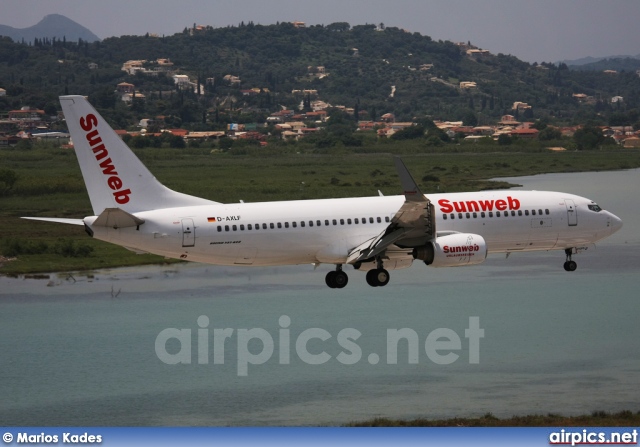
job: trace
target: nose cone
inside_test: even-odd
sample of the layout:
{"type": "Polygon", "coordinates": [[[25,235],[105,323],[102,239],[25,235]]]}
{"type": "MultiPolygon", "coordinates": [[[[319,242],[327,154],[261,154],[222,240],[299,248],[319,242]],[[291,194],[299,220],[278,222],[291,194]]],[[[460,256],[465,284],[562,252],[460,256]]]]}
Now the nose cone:
{"type": "Polygon", "coordinates": [[[620,218],[613,214],[611,214],[611,234],[613,234],[620,230],[622,228],[623,224],[620,218]]]}

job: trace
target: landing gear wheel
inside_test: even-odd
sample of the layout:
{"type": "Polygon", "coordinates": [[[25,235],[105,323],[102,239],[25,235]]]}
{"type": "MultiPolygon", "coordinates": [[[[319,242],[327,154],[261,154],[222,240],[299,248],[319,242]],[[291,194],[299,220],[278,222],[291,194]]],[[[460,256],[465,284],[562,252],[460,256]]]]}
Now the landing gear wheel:
{"type": "Polygon", "coordinates": [[[574,272],[577,268],[577,263],[571,259],[573,250],[570,248],[566,249],[565,248],[566,260],[566,261],[563,266],[565,271],[570,272],[574,272]]]}
{"type": "Polygon", "coordinates": [[[577,268],[577,263],[574,261],[567,261],[564,263],[564,267],[565,271],[570,272],[572,272],[576,270],[577,268]]]}
{"type": "Polygon", "coordinates": [[[369,285],[373,287],[382,287],[388,284],[389,280],[390,280],[390,276],[387,270],[381,268],[379,269],[375,269],[368,271],[366,276],[366,280],[369,285]]]}
{"type": "Polygon", "coordinates": [[[334,271],[329,271],[331,272],[328,272],[325,278],[325,281],[328,287],[332,288],[336,288],[337,286],[335,278],[338,272],[334,271]]]}
{"type": "Polygon", "coordinates": [[[376,277],[378,284],[378,286],[382,287],[387,285],[390,279],[390,276],[387,270],[383,269],[376,269],[376,277]]]}
{"type": "Polygon", "coordinates": [[[372,287],[378,287],[378,284],[376,278],[376,271],[375,269],[373,270],[369,270],[366,275],[366,283],[372,287]]]}
{"type": "Polygon", "coordinates": [[[348,281],[348,276],[345,272],[341,271],[334,271],[335,275],[333,277],[333,284],[334,282],[336,288],[343,288],[347,285],[348,281]]]}
{"type": "Polygon", "coordinates": [[[348,281],[348,275],[344,271],[340,270],[328,272],[325,278],[325,281],[328,287],[333,288],[343,288],[347,285],[348,281]]]}

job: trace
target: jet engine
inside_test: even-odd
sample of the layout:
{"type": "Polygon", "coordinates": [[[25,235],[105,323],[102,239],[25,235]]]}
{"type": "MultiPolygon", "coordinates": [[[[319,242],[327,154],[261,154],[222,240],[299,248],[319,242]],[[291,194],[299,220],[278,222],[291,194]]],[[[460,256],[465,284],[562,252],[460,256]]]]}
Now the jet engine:
{"type": "Polygon", "coordinates": [[[485,240],[482,236],[475,234],[457,233],[439,237],[423,246],[414,248],[413,253],[414,258],[424,261],[426,265],[434,267],[453,267],[479,264],[485,261],[488,252],[485,240]]]}

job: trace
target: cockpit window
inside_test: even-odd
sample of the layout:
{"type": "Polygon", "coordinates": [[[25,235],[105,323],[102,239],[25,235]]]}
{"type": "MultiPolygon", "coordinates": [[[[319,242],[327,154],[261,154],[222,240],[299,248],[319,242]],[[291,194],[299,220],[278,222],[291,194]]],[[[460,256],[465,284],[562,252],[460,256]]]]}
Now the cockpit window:
{"type": "Polygon", "coordinates": [[[595,212],[599,212],[603,210],[602,209],[599,205],[595,204],[592,204],[588,205],[588,207],[589,209],[595,212]]]}

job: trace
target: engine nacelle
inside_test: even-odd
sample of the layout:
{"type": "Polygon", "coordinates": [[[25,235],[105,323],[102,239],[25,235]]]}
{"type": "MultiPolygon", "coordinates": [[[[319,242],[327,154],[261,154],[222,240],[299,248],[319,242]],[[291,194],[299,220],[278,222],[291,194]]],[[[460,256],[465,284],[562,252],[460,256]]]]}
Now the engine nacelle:
{"type": "Polygon", "coordinates": [[[460,233],[439,237],[423,246],[415,248],[413,252],[414,258],[424,261],[426,265],[434,267],[453,267],[479,264],[485,261],[488,252],[485,240],[482,236],[475,234],[470,234],[460,233]]]}

